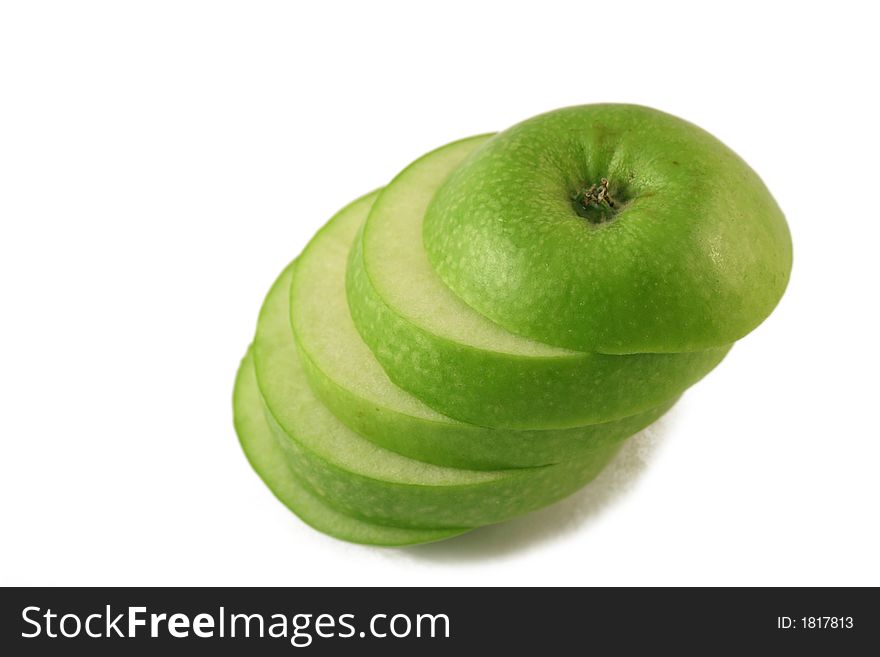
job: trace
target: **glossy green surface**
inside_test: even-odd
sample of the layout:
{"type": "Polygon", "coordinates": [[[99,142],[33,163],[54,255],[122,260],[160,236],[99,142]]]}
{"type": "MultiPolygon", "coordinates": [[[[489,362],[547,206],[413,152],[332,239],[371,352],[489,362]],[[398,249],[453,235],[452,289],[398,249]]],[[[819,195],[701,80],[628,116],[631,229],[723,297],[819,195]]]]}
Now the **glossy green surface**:
{"type": "Polygon", "coordinates": [[[424,241],[432,264],[442,280],[466,303],[512,332],[561,347],[608,353],[675,352],[712,348],[731,343],[755,328],[774,308],[787,286],[792,260],[791,241],[785,218],[762,181],[742,159],[710,134],[685,121],[653,109],[629,105],[589,105],[558,110],[528,120],[488,140],[452,173],[434,197],[424,223],[424,241]],[[593,223],[579,213],[571,197],[605,177],[619,210],[610,222],[593,223]]]}

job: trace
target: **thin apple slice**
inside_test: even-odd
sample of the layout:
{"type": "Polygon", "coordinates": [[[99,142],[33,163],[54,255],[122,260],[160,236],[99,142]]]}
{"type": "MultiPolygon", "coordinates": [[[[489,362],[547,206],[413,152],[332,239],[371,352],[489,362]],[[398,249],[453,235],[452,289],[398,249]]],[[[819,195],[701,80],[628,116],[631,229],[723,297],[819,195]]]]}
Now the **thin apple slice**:
{"type": "Polygon", "coordinates": [[[518,429],[560,429],[610,421],[645,412],[675,398],[715,367],[729,350],[729,346],[681,354],[642,354],[613,356],[560,349],[517,336],[474,311],[446,287],[431,266],[422,243],[422,221],[435,191],[459,164],[489,137],[483,136],[456,142],[426,155],[405,169],[378,196],[350,256],[347,285],[348,301],[356,327],[392,381],[441,413],[477,425],[518,429]]]}
{"type": "Polygon", "coordinates": [[[439,465],[472,469],[499,469],[546,465],[567,461],[589,454],[596,446],[623,440],[652,422],[671,406],[672,401],[641,414],[616,421],[571,429],[522,431],[489,428],[457,421],[435,411],[391,381],[359,334],[350,316],[345,287],[347,255],[376,197],[375,192],[352,203],[337,214],[312,240],[297,260],[290,296],[290,320],[305,370],[314,391],[335,415],[352,429],[383,447],[415,459],[439,465]]]}
{"type": "Polygon", "coordinates": [[[236,379],[233,400],[235,425],[243,451],[253,468],[275,496],[306,523],[321,532],[346,541],[371,545],[400,546],[437,541],[460,534],[468,529],[411,529],[386,526],[368,522],[343,513],[324,502],[295,476],[288,464],[287,457],[266,421],[264,406],[257,386],[251,354],[249,350],[240,366],[236,379]]]}
{"type": "Polygon", "coordinates": [[[408,458],[379,446],[348,428],[323,405],[309,386],[288,321],[288,300],[293,269],[293,264],[283,272],[270,291],[262,308],[254,344],[254,358],[257,381],[268,411],[267,417],[298,476],[331,505],[347,513],[372,522],[396,526],[428,529],[472,527],[497,522],[542,507],[575,491],[593,478],[619,449],[619,443],[596,446],[590,453],[572,461],[543,467],[495,471],[481,471],[442,467],[408,458]]]}

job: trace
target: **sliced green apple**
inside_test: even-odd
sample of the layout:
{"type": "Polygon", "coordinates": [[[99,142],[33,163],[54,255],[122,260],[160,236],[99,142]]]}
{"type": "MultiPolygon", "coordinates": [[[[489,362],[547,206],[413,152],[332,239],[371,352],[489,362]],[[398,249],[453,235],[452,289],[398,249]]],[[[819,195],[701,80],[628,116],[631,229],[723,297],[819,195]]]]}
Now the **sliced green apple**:
{"type": "Polygon", "coordinates": [[[376,524],[342,513],[322,500],[295,476],[288,463],[288,457],[267,423],[264,406],[256,381],[250,350],[240,365],[236,379],[233,400],[235,426],[243,450],[253,468],[275,496],[306,523],[321,532],[346,541],[373,545],[400,546],[436,541],[460,534],[467,529],[409,529],[376,524]]]}
{"type": "Polygon", "coordinates": [[[349,312],[345,288],[347,255],[376,197],[375,192],[354,202],[338,213],[312,240],[298,259],[291,285],[290,320],[304,366],[313,389],[333,413],[353,430],[382,446],[415,459],[440,465],[473,469],[498,469],[545,465],[571,460],[590,453],[597,445],[612,443],[626,438],[651,423],[671,406],[669,402],[643,413],[611,422],[570,429],[522,431],[488,428],[455,420],[436,412],[418,399],[392,383],[356,329],[349,312]]]}
{"type": "Polygon", "coordinates": [[[412,459],[381,447],[351,430],[331,413],[314,394],[303,369],[289,322],[288,307],[293,264],[283,272],[270,290],[260,314],[254,345],[254,358],[257,381],[268,411],[267,418],[297,475],[324,500],[345,513],[371,522],[396,526],[427,529],[473,527],[496,522],[542,507],[575,491],[593,478],[619,449],[619,443],[598,445],[586,455],[568,462],[543,467],[496,471],[477,471],[437,466],[412,459]]]}
{"type": "Polygon", "coordinates": [[[767,317],[784,293],[792,263],[791,239],[784,216],[758,175],[739,157],[717,139],[689,122],[653,109],[633,105],[603,104],[560,109],[529,119],[494,137],[453,171],[434,196],[424,223],[424,244],[440,278],[471,306],[511,331],[553,345],[603,353],[678,352],[714,348],[741,338],[767,317]]]}
{"type": "Polygon", "coordinates": [[[681,354],[644,354],[613,356],[557,348],[512,334],[469,307],[443,283],[431,266],[422,243],[422,224],[426,208],[438,187],[465,158],[489,138],[481,136],[449,144],[421,158],[404,170],[377,198],[349,259],[347,288],[350,311],[360,333],[392,381],[438,411],[465,422],[497,428],[524,429],[562,429],[620,419],[655,408],[675,398],[712,369],[727,353],[729,346],[681,354]]]}

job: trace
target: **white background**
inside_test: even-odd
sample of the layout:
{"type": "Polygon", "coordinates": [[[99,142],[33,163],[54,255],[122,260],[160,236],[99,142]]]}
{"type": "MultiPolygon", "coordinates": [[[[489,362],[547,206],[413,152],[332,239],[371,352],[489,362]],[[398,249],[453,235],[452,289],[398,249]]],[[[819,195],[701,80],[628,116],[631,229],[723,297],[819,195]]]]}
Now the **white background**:
{"type": "Polygon", "coordinates": [[[0,409],[0,583],[148,585],[513,584],[880,585],[878,381],[878,186],[877,19],[869,3],[732,3],[604,2],[464,3],[154,2],[6,2],[0,10],[0,409]],[[719,136],[759,171],[789,218],[796,249],[790,288],[776,312],[655,427],[637,438],[595,485],[545,511],[445,543],[410,549],[365,548],[336,541],[310,530],[276,501],[245,462],[233,433],[230,396],[235,368],[252,334],[259,303],[273,278],[336,209],[385,182],[413,158],[452,139],[498,129],[559,106],[600,101],[637,101],[683,116],[719,136]]]}

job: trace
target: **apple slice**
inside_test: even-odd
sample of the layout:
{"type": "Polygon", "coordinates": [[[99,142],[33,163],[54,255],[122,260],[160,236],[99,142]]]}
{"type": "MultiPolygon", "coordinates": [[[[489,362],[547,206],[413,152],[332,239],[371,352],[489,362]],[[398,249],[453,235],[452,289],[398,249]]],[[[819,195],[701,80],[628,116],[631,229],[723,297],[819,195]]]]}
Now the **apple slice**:
{"type": "Polygon", "coordinates": [[[758,175],[721,141],[691,123],[659,111],[635,105],[603,104],[564,108],[526,120],[491,139],[446,180],[433,199],[424,224],[424,243],[439,277],[473,308],[514,332],[549,344],[602,353],[677,352],[713,348],[739,340],[768,316],[786,289],[792,262],[791,238],[784,216],[758,175]]]}
{"type": "Polygon", "coordinates": [[[377,195],[373,193],[354,202],[341,211],[316,235],[298,258],[291,285],[290,318],[302,361],[313,389],[328,408],[349,427],[383,447],[418,460],[440,465],[472,469],[498,469],[544,465],[566,461],[588,454],[598,445],[623,440],[652,422],[669,408],[673,401],[643,413],[612,422],[570,429],[522,431],[488,428],[455,420],[436,412],[412,395],[392,383],[359,334],[350,316],[345,289],[347,254],[377,195]]]}
{"type": "Polygon", "coordinates": [[[482,136],[456,142],[436,150],[413,163],[380,193],[353,249],[348,268],[347,298],[356,327],[392,381],[436,410],[454,418],[479,425],[517,429],[562,429],[615,420],[647,411],[673,399],[710,371],[727,353],[729,346],[681,354],[643,354],[616,356],[573,351],[554,347],[515,335],[476,312],[455,295],[434,272],[422,243],[422,224],[426,208],[438,187],[463,160],[489,138],[482,136]]]}
{"type": "Polygon", "coordinates": [[[264,408],[255,377],[250,349],[241,364],[236,378],[233,400],[235,427],[243,450],[250,464],[274,495],[286,506],[310,526],[326,534],[349,542],[388,546],[400,546],[437,541],[460,534],[468,529],[408,529],[375,524],[345,514],[328,505],[298,480],[289,466],[287,457],[267,423],[264,408]]]}
{"type": "Polygon", "coordinates": [[[396,526],[427,529],[473,527],[497,522],[542,507],[575,491],[593,478],[619,449],[620,443],[598,445],[586,455],[568,462],[536,468],[494,471],[465,470],[438,466],[411,459],[377,445],[348,428],[323,405],[309,386],[291,331],[288,309],[293,264],[285,270],[272,287],[261,310],[253,349],[257,382],[268,410],[267,418],[297,475],[324,500],[341,511],[371,522],[396,526]]]}

